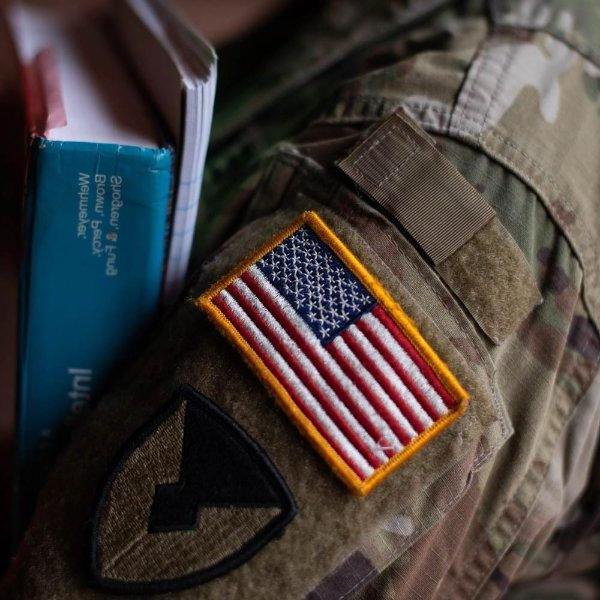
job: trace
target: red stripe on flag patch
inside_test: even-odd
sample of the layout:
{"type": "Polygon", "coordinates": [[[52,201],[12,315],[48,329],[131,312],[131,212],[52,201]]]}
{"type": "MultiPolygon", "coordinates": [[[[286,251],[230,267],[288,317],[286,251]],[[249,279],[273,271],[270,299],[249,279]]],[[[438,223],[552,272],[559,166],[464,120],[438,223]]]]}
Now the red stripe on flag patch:
{"type": "Polygon", "coordinates": [[[384,457],[377,456],[376,449],[381,453],[381,449],[372,447],[374,443],[342,402],[337,397],[334,391],[322,379],[318,371],[302,352],[300,348],[289,338],[284,328],[280,326],[283,332],[277,330],[278,321],[274,320],[270,323],[265,314],[271,314],[266,311],[259,310],[259,300],[253,301],[249,294],[245,295],[235,283],[228,286],[227,291],[232,295],[248,316],[272,344],[274,348],[290,366],[296,375],[303,383],[348,440],[367,460],[373,467],[378,468],[384,461],[384,457]]]}
{"type": "Polygon", "coordinates": [[[374,315],[381,321],[396,340],[407,353],[421,372],[428,380],[442,399],[447,407],[455,405],[456,401],[445,388],[432,368],[422,357],[402,332],[400,328],[395,324],[391,318],[382,308],[378,306],[373,311],[374,315]]]}
{"type": "Polygon", "coordinates": [[[371,375],[378,383],[382,389],[397,406],[400,411],[404,414],[414,431],[420,434],[424,431],[426,426],[417,416],[412,406],[405,401],[405,396],[398,392],[384,372],[380,362],[369,351],[351,332],[347,330],[342,335],[343,339],[357,357],[368,370],[371,375]]]}
{"type": "Polygon", "coordinates": [[[365,395],[370,403],[375,408],[392,429],[404,446],[407,446],[410,442],[414,432],[401,421],[401,415],[394,414],[393,407],[386,403],[382,394],[378,394],[375,388],[361,370],[359,361],[354,357],[350,356],[332,343],[328,348],[328,350],[347,375],[365,395]]]}
{"type": "Polygon", "coordinates": [[[252,349],[261,359],[269,370],[275,374],[282,383],[294,401],[319,431],[327,441],[350,466],[362,480],[372,471],[354,457],[348,450],[348,445],[339,440],[341,436],[335,435],[335,430],[330,424],[306,399],[306,395],[302,393],[301,387],[290,374],[267,350],[268,346],[248,325],[240,314],[228,303],[224,297],[219,297],[213,302],[236,327],[248,341],[252,349]]]}
{"type": "Polygon", "coordinates": [[[460,415],[466,406],[468,395],[397,303],[315,213],[306,214],[198,299],[198,303],[245,356],[294,422],[349,487],[359,494],[365,494],[423,445],[460,415]]]}
{"type": "MultiPolygon", "coordinates": [[[[302,332],[302,325],[295,324],[293,319],[285,312],[285,308],[277,303],[275,296],[269,295],[266,284],[260,285],[260,275],[253,273],[249,270],[240,277],[263,304],[284,327],[293,340],[305,354],[325,380],[374,440],[378,441],[385,438],[393,438],[391,431],[383,421],[380,415],[373,410],[357,388],[344,375],[338,365],[331,361],[323,351],[319,352],[319,347],[314,340],[307,339],[306,332],[302,332]]],[[[398,450],[385,444],[384,451],[389,458],[395,454],[398,450]]]]}

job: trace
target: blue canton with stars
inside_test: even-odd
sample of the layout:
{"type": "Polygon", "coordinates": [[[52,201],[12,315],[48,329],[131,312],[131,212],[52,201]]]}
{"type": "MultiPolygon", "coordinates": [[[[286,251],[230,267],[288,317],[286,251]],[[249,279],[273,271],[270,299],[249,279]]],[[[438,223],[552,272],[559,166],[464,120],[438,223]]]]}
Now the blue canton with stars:
{"type": "Polygon", "coordinates": [[[259,260],[256,265],[279,292],[290,303],[309,326],[322,343],[327,343],[372,307],[376,302],[363,285],[322,240],[307,226],[303,226],[259,260]]]}

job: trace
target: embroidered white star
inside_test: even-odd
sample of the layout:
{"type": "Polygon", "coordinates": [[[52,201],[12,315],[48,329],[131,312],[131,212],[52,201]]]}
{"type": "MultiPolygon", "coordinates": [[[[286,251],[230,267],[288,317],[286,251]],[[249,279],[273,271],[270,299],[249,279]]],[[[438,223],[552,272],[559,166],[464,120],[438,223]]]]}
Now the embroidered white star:
{"type": "Polygon", "coordinates": [[[304,227],[295,233],[258,261],[258,265],[289,300],[322,340],[334,334],[338,328],[362,313],[364,309],[373,303],[373,299],[363,286],[315,236],[304,227]]]}

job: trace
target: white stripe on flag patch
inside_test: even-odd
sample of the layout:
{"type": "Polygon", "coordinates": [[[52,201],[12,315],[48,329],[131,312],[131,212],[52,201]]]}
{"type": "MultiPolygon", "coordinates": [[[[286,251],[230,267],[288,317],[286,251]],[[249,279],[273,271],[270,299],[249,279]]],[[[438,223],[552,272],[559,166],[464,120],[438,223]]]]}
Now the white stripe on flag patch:
{"type": "Polygon", "coordinates": [[[418,435],[409,422],[396,405],[373,376],[362,364],[346,343],[341,336],[337,336],[330,344],[341,353],[349,362],[353,372],[359,378],[365,382],[368,387],[372,389],[379,398],[387,411],[389,412],[400,426],[409,440],[414,438],[418,435]]]}
{"type": "Polygon", "coordinates": [[[246,314],[229,292],[223,290],[218,296],[234,315],[245,324],[253,337],[256,345],[261,347],[275,364],[288,384],[308,408],[316,421],[315,425],[326,431],[327,437],[333,441],[342,455],[348,456],[358,469],[359,476],[364,479],[372,474],[374,470],[329,417],[318,402],[264,335],[246,314]]]}
{"type": "Polygon", "coordinates": [[[329,381],[337,381],[346,398],[350,410],[355,414],[361,414],[371,424],[371,428],[377,432],[377,440],[380,446],[391,449],[394,454],[402,449],[402,445],[392,430],[386,422],[357,387],[346,375],[339,365],[321,345],[313,332],[297,314],[287,300],[283,298],[266,278],[259,269],[253,266],[248,270],[249,274],[278,308],[285,317],[290,332],[296,339],[303,338],[311,350],[314,356],[313,360],[318,368],[329,381]]]}
{"type": "MultiPolygon", "coordinates": [[[[363,349],[364,351],[380,369],[380,373],[371,371],[371,374],[381,383],[382,378],[387,379],[398,396],[399,396],[409,405],[410,409],[415,415],[423,429],[430,427],[433,423],[433,421],[423,408],[415,397],[385,359],[358,328],[356,325],[352,325],[348,328],[348,332],[363,349]]],[[[371,315],[366,315],[360,318],[364,320],[371,315]]]]}
{"type": "Polygon", "coordinates": [[[380,338],[391,350],[394,356],[419,386],[427,398],[432,404],[440,415],[444,415],[448,413],[448,408],[442,399],[401,346],[397,342],[384,325],[372,314],[366,314],[363,319],[375,332],[380,338]]]}
{"type": "MultiPolygon", "coordinates": [[[[308,381],[318,388],[318,392],[331,404],[335,415],[329,415],[336,422],[336,414],[368,448],[379,460],[376,466],[380,466],[387,461],[386,455],[360,424],[323,378],[319,372],[285,330],[241,279],[236,279],[227,289],[233,288],[249,303],[259,316],[262,323],[255,321],[250,313],[249,318],[253,319],[255,324],[268,339],[274,344],[273,337],[279,340],[293,356],[296,362],[300,364],[300,369],[295,368],[290,361],[286,361],[301,381],[308,381]]],[[[323,402],[317,399],[320,405],[329,413],[323,402]]]]}

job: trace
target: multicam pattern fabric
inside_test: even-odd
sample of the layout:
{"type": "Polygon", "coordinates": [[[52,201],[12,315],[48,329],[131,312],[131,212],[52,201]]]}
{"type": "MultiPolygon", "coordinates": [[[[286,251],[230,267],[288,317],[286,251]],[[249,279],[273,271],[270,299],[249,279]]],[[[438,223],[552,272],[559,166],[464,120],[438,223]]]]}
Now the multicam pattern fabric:
{"type": "Polygon", "coordinates": [[[338,504],[340,495],[296,439],[292,458],[279,441],[292,429],[242,366],[188,305],[179,308],[125,383],[105,397],[75,446],[69,449],[40,500],[38,517],[2,590],[7,597],[45,598],[49,586],[62,598],[94,598],[76,559],[84,545],[82,531],[97,484],[115,448],[157,408],[171,382],[185,380],[217,398],[269,448],[286,478],[311,483],[294,489],[300,512],[283,539],[227,579],[201,590],[206,598],[226,598],[225,589],[237,598],[448,598],[547,597],[549,577],[553,591],[567,590],[573,598],[598,598],[600,474],[597,453],[600,400],[598,385],[600,300],[600,63],[598,3],[593,1],[527,0],[454,2],[367,2],[340,0],[294,23],[283,33],[285,52],[270,52],[269,66],[253,65],[252,72],[268,73],[269,87],[246,86],[247,95],[234,94],[219,117],[206,177],[205,212],[197,249],[197,262],[243,222],[247,224],[205,264],[190,293],[197,295],[246,256],[249,242],[269,239],[289,216],[310,208],[326,212],[356,245],[369,244],[359,258],[371,267],[383,261],[381,273],[414,309],[451,354],[463,356],[468,381],[481,383],[458,433],[428,447],[428,459],[411,472],[413,485],[396,489],[391,477],[369,497],[359,513],[338,504]],[[435,138],[437,148],[488,201],[529,262],[544,300],[500,344],[488,339],[395,224],[356,195],[334,171],[333,164],[381,120],[401,107],[435,138]],[[476,419],[473,413],[487,405],[493,414],[476,419]]]}
{"type": "MultiPolygon", "coordinates": [[[[425,25],[376,46],[353,62],[358,76],[338,86],[334,100],[308,132],[301,137],[301,150],[313,157],[320,138],[346,135],[382,118],[402,106],[427,130],[438,135],[438,147],[486,197],[534,266],[545,303],[493,355],[512,356],[509,367],[505,359],[493,358],[499,381],[499,393],[513,418],[522,419],[521,407],[527,406],[527,425],[516,428],[516,441],[540,432],[541,444],[523,443],[512,461],[500,453],[494,470],[482,470],[464,503],[488,508],[475,511],[479,532],[465,530],[466,517],[449,518],[426,538],[434,543],[441,570],[431,573],[428,551],[410,545],[432,521],[417,517],[418,509],[398,516],[401,527],[390,524],[360,550],[368,565],[387,574],[365,596],[386,589],[395,599],[407,591],[422,597],[468,597],[485,588],[488,597],[503,593],[521,577],[528,578],[525,566],[539,554],[546,566],[535,571],[538,578],[552,571],[559,577],[567,537],[569,551],[581,544],[591,547],[581,536],[588,535],[600,497],[589,477],[575,489],[581,494],[587,487],[585,509],[575,510],[577,493],[573,494],[571,513],[550,501],[536,504],[536,493],[554,472],[553,457],[573,456],[565,440],[577,434],[577,425],[566,426],[574,410],[590,417],[598,413],[598,388],[590,387],[588,404],[582,401],[598,368],[600,345],[598,335],[600,286],[598,282],[600,237],[597,168],[600,119],[599,50],[600,13],[594,1],[490,1],[494,30],[477,2],[460,18],[444,10],[425,25]],[[521,557],[502,568],[500,561],[510,547],[521,557]],[[574,517],[577,524],[556,538],[550,534],[574,517]],[[493,472],[505,482],[500,492],[489,480],[493,472]],[[401,557],[387,573],[391,547],[401,557]],[[511,381],[528,380],[528,387],[520,391],[511,381]],[[450,139],[476,147],[474,151],[450,139]],[[532,425],[543,412],[546,419],[532,425]]],[[[290,159],[282,160],[261,182],[262,194],[290,191],[290,159]]],[[[335,575],[336,585],[322,598],[340,598],[344,570],[335,575]]],[[[358,588],[351,569],[346,571],[348,590],[358,588]]],[[[554,493],[573,483],[554,479],[554,493]]],[[[591,579],[582,579],[581,589],[589,589],[591,579]]],[[[366,569],[365,582],[373,578],[372,570],[366,569]]],[[[535,593],[535,582],[528,583],[529,593],[535,593]]],[[[567,462],[576,471],[574,459],[567,462]]]]}

